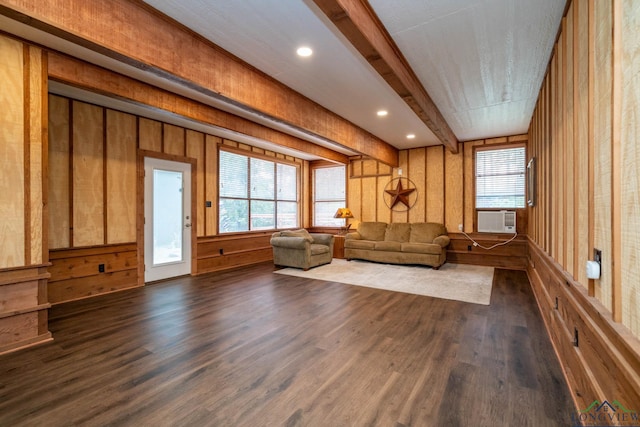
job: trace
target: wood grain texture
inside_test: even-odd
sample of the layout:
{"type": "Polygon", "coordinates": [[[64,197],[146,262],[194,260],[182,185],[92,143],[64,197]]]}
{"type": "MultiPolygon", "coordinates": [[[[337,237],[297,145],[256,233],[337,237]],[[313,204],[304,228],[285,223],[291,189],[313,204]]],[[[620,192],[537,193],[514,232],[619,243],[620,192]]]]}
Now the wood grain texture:
{"type": "Polygon", "coordinates": [[[621,258],[624,262],[621,267],[621,276],[622,292],[620,296],[622,304],[622,321],[636,336],[640,336],[640,316],[638,309],[640,302],[640,228],[640,176],[637,168],[640,163],[640,95],[640,36],[638,29],[640,22],[640,3],[626,0],[622,4],[622,29],[624,36],[622,43],[622,88],[623,96],[621,108],[622,112],[620,124],[621,149],[621,185],[620,228],[621,258]]]}
{"type": "Polygon", "coordinates": [[[2,175],[0,182],[0,246],[0,268],[7,268],[25,265],[25,184],[25,168],[24,161],[25,134],[25,79],[23,62],[24,58],[24,44],[0,35],[0,55],[3,59],[0,63],[0,103],[4,111],[0,115],[0,168],[2,175]]]}
{"type": "MultiPolygon", "coordinates": [[[[57,53],[49,52],[49,62],[48,71],[51,78],[76,86],[103,93],[107,93],[185,117],[200,122],[207,123],[257,138],[266,140],[282,146],[312,154],[335,162],[344,164],[348,163],[348,157],[343,154],[272,129],[240,117],[141,82],[57,53]]],[[[397,150],[393,149],[389,163],[397,164],[397,150]]],[[[365,146],[368,140],[363,137],[365,146]]],[[[382,153],[383,158],[389,157],[382,153]]]]}
{"type": "Polygon", "coordinates": [[[527,270],[541,311],[553,343],[562,361],[576,407],[585,408],[595,399],[602,400],[614,394],[620,402],[636,402],[640,397],[640,341],[629,332],[614,322],[610,316],[603,313],[605,309],[600,303],[588,296],[584,287],[575,281],[535,244],[530,243],[529,250],[531,261],[527,270]],[[576,328],[579,334],[579,346],[575,346],[573,341],[576,328]]]}
{"type": "MultiPolygon", "coordinates": [[[[612,131],[611,127],[612,67],[612,15],[611,2],[604,2],[594,1],[595,37],[594,68],[598,70],[594,75],[594,140],[598,142],[594,144],[594,174],[596,178],[594,184],[594,247],[603,250],[604,265],[611,265],[612,244],[611,239],[611,193],[612,185],[611,180],[612,172],[611,161],[612,131]]],[[[607,309],[611,310],[612,273],[610,268],[602,268],[601,280],[594,282],[595,290],[594,295],[607,309]]]]}
{"type": "Polygon", "coordinates": [[[106,136],[107,140],[106,145],[106,213],[107,244],[121,243],[135,241],[136,237],[136,195],[134,190],[136,186],[136,116],[107,109],[106,136]]]}
{"type": "Polygon", "coordinates": [[[45,243],[43,233],[45,221],[49,219],[44,217],[45,211],[45,201],[43,171],[46,165],[43,161],[43,155],[46,151],[47,118],[45,105],[47,89],[46,84],[46,70],[43,61],[43,52],[40,48],[30,45],[28,49],[29,59],[29,129],[29,180],[28,184],[30,198],[28,207],[30,221],[27,235],[29,240],[25,244],[29,246],[29,257],[26,261],[26,265],[38,265],[43,263],[45,243]]]}
{"type": "Polygon", "coordinates": [[[205,216],[200,217],[206,222],[206,235],[212,235],[217,234],[218,212],[218,200],[217,196],[218,192],[218,145],[222,140],[217,137],[206,135],[205,140],[205,157],[204,161],[205,169],[205,184],[206,200],[212,202],[212,206],[206,209],[205,216]]]}
{"type": "Polygon", "coordinates": [[[70,178],[69,156],[70,120],[69,109],[70,101],[66,98],[53,95],[49,95],[49,143],[48,147],[49,163],[48,189],[49,195],[49,248],[53,249],[70,246],[70,207],[71,199],[69,182],[70,178]]]}
{"type": "Polygon", "coordinates": [[[162,152],[162,123],[157,121],[144,118],[139,118],[139,148],[143,150],[162,152]]]}
{"type": "Polygon", "coordinates": [[[0,358],[0,374],[4,385],[0,392],[0,424],[13,425],[25,423],[127,425],[374,425],[391,426],[466,425],[465,419],[482,426],[517,425],[553,426],[568,424],[572,401],[541,320],[525,273],[499,270],[495,273],[491,307],[273,274],[271,263],[243,269],[192,278],[182,278],[111,295],[52,307],[51,327],[57,339],[52,344],[0,358]]]}
{"type": "Polygon", "coordinates": [[[464,216],[464,162],[463,164],[464,157],[463,153],[455,155],[447,151],[445,153],[445,164],[444,168],[445,172],[445,227],[450,231],[458,231],[458,224],[463,224],[464,216]]]}
{"type": "Polygon", "coordinates": [[[409,215],[408,222],[426,222],[426,216],[426,149],[426,147],[408,150],[408,173],[411,180],[414,184],[418,195],[414,206],[408,211],[409,215]]]}
{"type": "Polygon", "coordinates": [[[205,134],[190,130],[186,130],[186,156],[197,160],[196,173],[196,180],[191,184],[196,186],[196,196],[195,207],[197,211],[197,216],[201,219],[197,224],[197,237],[204,236],[206,227],[205,202],[205,164],[206,160],[205,153],[205,134]]]}
{"type": "Polygon", "coordinates": [[[73,101],[73,183],[73,246],[87,246],[104,244],[104,219],[103,170],[104,166],[103,153],[103,108],[81,102],[73,101]]]}
{"type": "Polygon", "coordinates": [[[564,128],[565,132],[563,145],[564,149],[563,164],[565,176],[564,203],[565,238],[564,242],[565,252],[565,258],[564,267],[572,276],[575,272],[574,268],[575,232],[574,223],[575,219],[574,210],[575,185],[574,156],[574,88],[573,84],[574,76],[573,70],[574,66],[573,59],[574,49],[573,38],[573,10],[571,5],[566,16],[566,31],[563,30],[565,46],[564,52],[565,58],[564,113],[564,128]]]}
{"type": "Polygon", "coordinates": [[[445,181],[444,158],[444,151],[441,146],[427,147],[426,158],[427,162],[426,167],[427,172],[426,213],[426,220],[429,222],[435,222],[444,223],[445,195],[445,181]]]}
{"type": "Polygon", "coordinates": [[[163,126],[163,145],[164,153],[169,154],[180,156],[185,156],[185,130],[184,128],[164,123],[163,126]]]}

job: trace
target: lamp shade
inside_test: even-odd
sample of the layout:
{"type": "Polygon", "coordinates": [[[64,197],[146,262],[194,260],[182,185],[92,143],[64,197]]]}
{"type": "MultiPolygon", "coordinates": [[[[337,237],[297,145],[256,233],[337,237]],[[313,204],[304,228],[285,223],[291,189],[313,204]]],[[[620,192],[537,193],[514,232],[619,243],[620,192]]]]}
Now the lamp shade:
{"type": "Polygon", "coordinates": [[[334,216],[334,218],[342,218],[340,219],[353,218],[353,214],[349,208],[339,208],[336,212],[334,216]]]}

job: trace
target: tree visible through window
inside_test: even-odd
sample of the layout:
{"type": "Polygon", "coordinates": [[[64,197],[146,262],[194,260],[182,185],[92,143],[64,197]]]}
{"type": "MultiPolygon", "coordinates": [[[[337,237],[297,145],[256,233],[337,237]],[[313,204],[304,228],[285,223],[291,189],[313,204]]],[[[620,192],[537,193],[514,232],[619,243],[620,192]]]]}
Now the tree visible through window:
{"type": "Polygon", "coordinates": [[[219,158],[219,233],[250,231],[255,230],[266,230],[280,228],[295,228],[298,224],[298,214],[297,167],[290,165],[221,150],[219,158]]]}
{"type": "Polygon", "coordinates": [[[476,150],[476,170],[475,174],[476,184],[476,208],[525,208],[525,146],[511,148],[481,149],[476,150]]]}
{"type": "Polygon", "coordinates": [[[314,176],[314,214],[313,218],[314,226],[323,227],[341,227],[345,225],[345,219],[336,219],[334,216],[338,208],[346,207],[346,175],[344,166],[338,166],[336,167],[324,167],[315,169],[314,176]]]}

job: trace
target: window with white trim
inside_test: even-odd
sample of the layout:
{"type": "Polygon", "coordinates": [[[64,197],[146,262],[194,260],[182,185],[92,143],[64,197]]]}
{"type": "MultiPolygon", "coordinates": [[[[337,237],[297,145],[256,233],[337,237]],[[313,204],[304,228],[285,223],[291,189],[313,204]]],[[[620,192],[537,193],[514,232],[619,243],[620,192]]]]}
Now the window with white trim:
{"type": "Polygon", "coordinates": [[[481,148],[476,149],[475,163],[476,203],[476,209],[509,209],[525,207],[525,166],[526,152],[524,145],[515,147],[481,148]]]}
{"type": "Polygon", "coordinates": [[[219,232],[224,233],[287,228],[294,228],[298,226],[298,168],[293,165],[241,154],[220,149],[219,156],[219,232]]]}
{"type": "Polygon", "coordinates": [[[317,227],[344,227],[347,220],[334,218],[336,211],[340,208],[346,207],[346,170],[345,166],[332,166],[330,167],[322,167],[314,169],[313,180],[313,189],[314,193],[313,204],[313,225],[317,227]]]}

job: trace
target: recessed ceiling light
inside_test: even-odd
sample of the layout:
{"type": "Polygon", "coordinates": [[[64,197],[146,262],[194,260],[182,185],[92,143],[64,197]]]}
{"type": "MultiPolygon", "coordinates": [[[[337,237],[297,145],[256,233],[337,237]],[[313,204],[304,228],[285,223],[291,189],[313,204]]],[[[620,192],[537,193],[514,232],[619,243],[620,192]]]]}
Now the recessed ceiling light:
{"type": "Polygon", "coordinates": [[[417,136],[414,134],[407,134],[406,138],[409,139],[413,139],[417,136]]]}
{"type": "Polygon", "coordinates": [[[312,49],[306,46],[303,46],[299,48],[296,51],[299,56],[303,57],[307,57],[311,56],[313,52],[312,49]]]}
{"type": "Polygon", "coordinates": [[[377,113],[378,116],[383,117],[388,115],[388,111],[384,110],[379,110],[377,113]]]}

